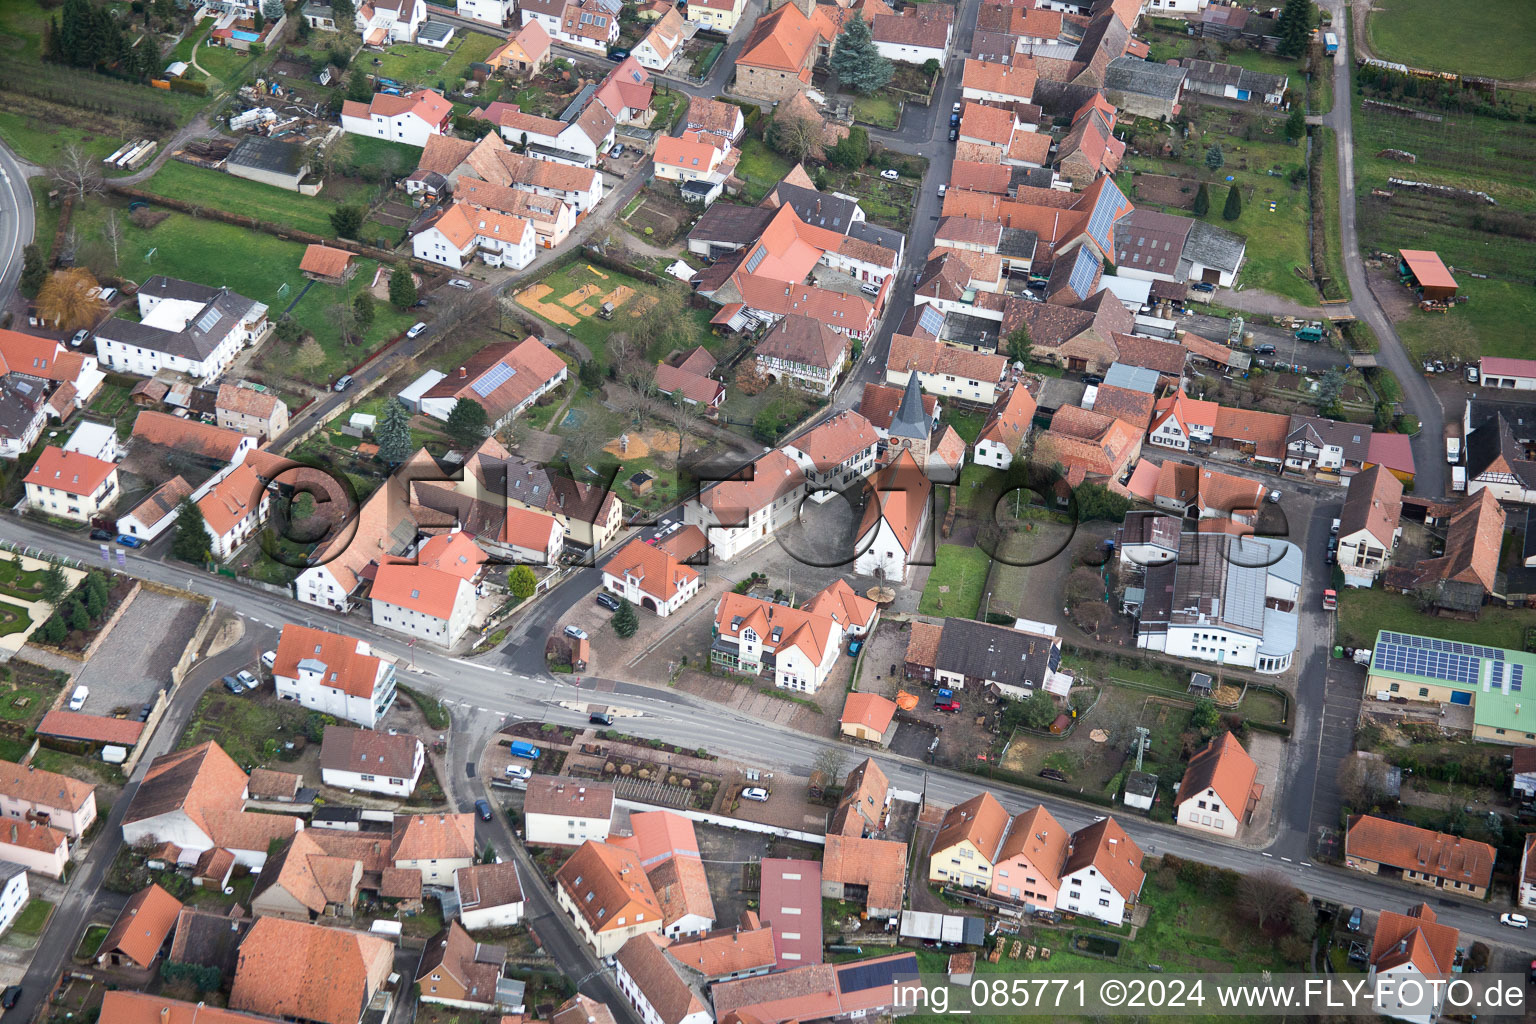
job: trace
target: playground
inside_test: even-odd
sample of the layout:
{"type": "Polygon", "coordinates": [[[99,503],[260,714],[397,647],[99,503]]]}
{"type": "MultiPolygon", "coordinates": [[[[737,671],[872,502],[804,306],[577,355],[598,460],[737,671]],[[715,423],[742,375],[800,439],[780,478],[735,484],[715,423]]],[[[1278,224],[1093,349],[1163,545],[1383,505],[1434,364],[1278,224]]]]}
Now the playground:
{"type": "Polygon", "coordinates": [[[517,293],[515,299],[518,304],[553,324],[567,328],[577,327],[585,320],[596,318],[605,304],[612,304],[615,320],[623,317],[638,318],[655,299],[641,294],[637,300],[637,284],[611,271],[603,271],[585,263],[576,263],[517,293]]]}

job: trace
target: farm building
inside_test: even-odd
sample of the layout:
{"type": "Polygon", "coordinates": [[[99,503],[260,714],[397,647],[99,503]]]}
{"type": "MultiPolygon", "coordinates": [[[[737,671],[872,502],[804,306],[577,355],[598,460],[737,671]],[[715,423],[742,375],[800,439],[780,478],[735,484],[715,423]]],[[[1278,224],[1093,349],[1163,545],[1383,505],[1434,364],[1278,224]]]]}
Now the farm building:
{"type": "Polygon", "coordinates": [[[1400,260],[1398,271],[1402,282],[1416,289],[1423,300],[1449,300],[1456,296],[1458,288],[1455,280],[1436,252],[1424,250],[1400,250],[1400,260]]]}
{"type": "Polygon", "coordinates": [[[292,191],[314,196],[319,190],[320,181],[304,182],[310,171],[308,152],[304,147],[261,136],[246,136],[236,147],[226,160],[225,169],[229,174],[292,191]]]}

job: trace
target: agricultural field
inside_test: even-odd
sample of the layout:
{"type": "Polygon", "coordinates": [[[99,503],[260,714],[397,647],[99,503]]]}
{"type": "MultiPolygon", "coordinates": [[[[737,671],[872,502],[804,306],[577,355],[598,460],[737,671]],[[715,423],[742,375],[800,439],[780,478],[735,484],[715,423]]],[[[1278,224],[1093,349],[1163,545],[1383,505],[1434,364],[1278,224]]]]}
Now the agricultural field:
{"type": "Polygon", "coordinates": [[[1468,301],[1447,313],[1410,312],[1396,327],[1414,355],[1454,355],[1466,359],[1481,355],[1526,356],[1523,338],[1536,311],[1536,295],[1530,288],[1530,245],[1536,238],[1536,194],[1528,170],[1536,156],[1536,124],[1447,110],[1429,109],[1408,99],[1389,100],[1409,109],[1400,111],[1367,104],[1357,94],[1355,118],[1358,212],[1361,241],[1366,253],[1412,248],[1435,250],[1452,270],[1468,301]],[[1447,196],[1391,185],[1389,176],[1487,193],[1499,205],[1493,206],[1472,196],[1447,196]],[[1388,149],[1414,155],[1412,164],[1379,155],[1388,149]]]}
{"type": "Polygon", "coordinates": [[[1526,0],[1392,0],[1373,7],[1366,23],[1371,51],[1379,58],[1424,69],[1509,80],[1524,80],[1536,75],[1536,8],[1526,0]]]}

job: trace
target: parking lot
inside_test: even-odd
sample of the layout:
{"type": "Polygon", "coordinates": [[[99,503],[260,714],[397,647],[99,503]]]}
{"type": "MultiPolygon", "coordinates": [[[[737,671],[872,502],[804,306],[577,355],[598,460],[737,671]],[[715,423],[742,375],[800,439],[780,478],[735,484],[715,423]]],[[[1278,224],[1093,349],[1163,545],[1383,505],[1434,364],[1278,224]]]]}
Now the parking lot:
{"type": "Polygon", "coordinates": [[[171,671],[191,641],[205,609],[203,605],[141,588],[100,648],[74,678],[74,685],[85,685],[91,690],[83,711],[101,716],[136,711],[141,705],[153,701],[157,692],[171,684],[171,671]]]}
{"type": "MultiPolygon", "coordinates": [[[[1271,365],[1302,365],[1315,372],[1331,367],[1348,368],[1350,355],[1330,344],[1301,342],[1296,340],[1292,331],[1279,327],[1253,324],[1245,321],[1243,332],[1252,334],[1251,351],[1266,344],[1275,346],[1275,352],[1257,357],[1269,361],[1271,365]]],[[[1222,344],[1228,337],[1230,322],[1226,318],[1197,314],[1178,319],[1178,328],[1222,344]]]]}

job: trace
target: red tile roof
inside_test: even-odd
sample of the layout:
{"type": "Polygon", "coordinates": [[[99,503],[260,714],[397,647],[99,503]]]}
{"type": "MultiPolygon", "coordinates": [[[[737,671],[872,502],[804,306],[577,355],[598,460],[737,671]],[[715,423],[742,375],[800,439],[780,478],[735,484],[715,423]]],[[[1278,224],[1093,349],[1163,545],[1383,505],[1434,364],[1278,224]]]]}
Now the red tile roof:
{"type": "Polygon", "coordinates": [[[335,687],[352,696],[367,697],[372,696],[381,660],[372,654],[367,644],[354,638],[310,627],[289,623],[283,627],[273,669],[274,675],[297,679],[299,663],[304,660],[318,660],[326,666],[325,685],[335,687]]]}
{"type": "Polygon", "coordinates": [[[229,999],[231,1009],[248,1010],[274,1017],[297,1018],[322,1024],[357,1024],[373,996],[385,983],[393,962],[393,946],[386,940],[351,930],[323,927],[271,917],[259,917],[240,946],[237,967],[229,999]]]}
{"type": "Polygon", "coordinates": [[[1490,880],[1497,852],[1489,844],[1413,826],[1405,823],[1367,815],[1355,815],[1350,818],[1346,830],[1345,858],[1348,866],[1357,858],[1449,881],[1486,888],[1490,880]]]}
{"type": "Polygon", "coordinates": [[[74,495],[89,497],[116,471],[116,465],[79,452],[68,451],[54,446],[46,446],[25,478],[27,484],[55,489],[74,495]]]}
{"type": "Polygon", "coordinates": [[[36,727],[36,732],[41,735],[95,743],[122,745],[131,748],[136,745],[145,727],[139,722],[59,709],[48,712],[36,727]]]}
{"type": "Polygon", "coordinates": [[[897,707],[894,701],[880,695],[866,692],[856,692],[848,694],[840,720],[842,726],[857,725],[866,728],[877,734],[883,734],[893,720],[897,707]]]}
{"type": "Polygon", "coordinates": [[[1074,833],[1070,852],[1061,869],[1061,875],[1068,875],[1090,867],[1128,901],[1133,899],[1140,893],[1145,877],[1141,866],[1143,852],[1118,823],[1111,817],[1106,817],[1074,833]]]}
{"type": "Polygon", "coordinates": [[[378,566],[370,594],[371,599],[420,613],[443,621],[450,618],[463,590],[470,586],[464,578],[452,573],[405,563],[388,563],[378,566]]]}
{"type": "Polygon", "coordinates": [[[1426,904],[1420,904],[1404,914],[1383,910],[1378,917],[1369,963],[1379,972],[1409,963],[1427,978],[1447,978],[1452,972],[1459,935],[1459,929],[1438,923],[1435,912],[1426,904]]]}
{"type": "Polygon", "coordinates": [[[345,274],[353,257],[350,251],[318,244],[310,244],[306,248],[300,267],[300,271],[326,277],[340,277],[345,274]]]}
{"type": "Polygon", "coordinates": [[[131,435],[149,443],[180,450],[183,454],[193,454],[226,462],[233,459],[240,445],[248,436],[235,431],[156,411],[144,410],[136,414],[131,435]]]}
{"type": "Polygon", "coordinates": [[[699,578],[699,573],[692,567],[681,564],[670,553],[663,551],[639,538],[635,538],[618,551],[604,567],[604,572],[619,578],[632,576],[637,578],[640,589],[662,603],[670,601],[681,589],[690,585],[699,578]]]}
{"type": "Polygon", "coordinates": [[[1216,796],[1242,821],[1245,817],[1249,802],[1254,793],[1257,770],[1256,764],[1239,742],[1229,731],[1221,734],[1189,759],[1176,801],[1179,805],[1204,794],[1207,789],[1215,790],[1216,796]]]}

